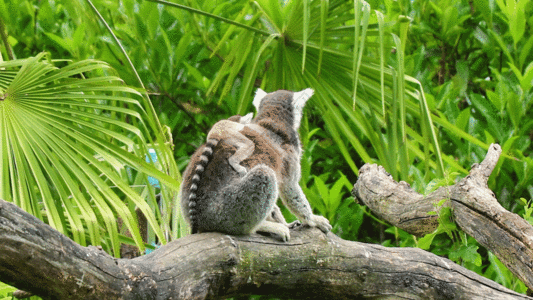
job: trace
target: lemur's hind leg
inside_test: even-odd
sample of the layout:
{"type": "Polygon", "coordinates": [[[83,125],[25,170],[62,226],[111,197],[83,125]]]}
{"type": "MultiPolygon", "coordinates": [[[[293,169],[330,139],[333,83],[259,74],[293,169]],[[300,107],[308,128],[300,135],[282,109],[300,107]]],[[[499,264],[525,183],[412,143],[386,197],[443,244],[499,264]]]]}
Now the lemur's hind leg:
{"type": "Polygon", "coordinates": [[[237,148],[236,152],[228,159],[229,163],[236,172],[242,177],[247,173],[247,169],[243,166],[240,165],[241,162],[249,157],[253,154],[255,148],[255,144],[249,139],[240,132],[236,132],[231,138],[229,142],[236,146],[237,148]]]}
{"type": "Polygon", "coordinates": [[[278,190],[275,173],[270,167],[263,165],[258,165],[249,170],[246,175],[227,187],[222,189],[220,194],[211,202],[207,208],[210,218],[209,220],[204,220],[207,226],[206,231],[217,231],[237,235],[246,235],[258,231],[272,233],[278,235],[283,241],[287,241],[290,236],[288,227],[284,225],[265,220],[272,210],[275,205],[278,195],[278,190]]]}
{"type": "Polygon", "coordinates": [[[289,241],[290,237],[290,235],[289,228],[285,225],[275,222],[265,220],[257,227],[256,231],[259,232],[273,233],[279,236],[281,240],[285,242],[289,241]]]}
{"type": "Polygon", "coordinates": [[[288,226],[288,225],[278,205],[275,204],[273,207],[272,212],[268,215],[266,220],[269,221],[280,223],[284,225],[288,226]]]}
{"type": "Polygon", "coordinates": [[[286,226],[290,229],[293,229],[298,227],[301,226],[301,222],[298,220],[296,220],[290,223],[287,223],[278,205],[274,205],[274,207],[271,213],[267,218],[266,220],[269,221],[280,223],[286,226]]]}

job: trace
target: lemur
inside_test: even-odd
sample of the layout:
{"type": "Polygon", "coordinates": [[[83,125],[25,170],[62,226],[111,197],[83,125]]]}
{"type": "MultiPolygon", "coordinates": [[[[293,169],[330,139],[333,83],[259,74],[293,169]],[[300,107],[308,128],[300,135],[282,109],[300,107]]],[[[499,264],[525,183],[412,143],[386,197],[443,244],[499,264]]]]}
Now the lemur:
{"type": "Polygon", "coordinates": [[[257,231],[276,234],[284,242],[290,239],[289,228],[275,203],[279,195],[287,208],[305,225],[320,228],[324,233],[332,229],[327,218],[313,214],[310,206],[299,184],[301,173],[300,167],[301,149],[298,131],[304,105],[313,93],[312,88],[297,92],[281,90],[268,94],[259,89],[254,98],[253,103],[257,110],[257,114],[250,124],[238,124],[232,128],[241,128],[237,133],[232,129],[218,136],[218,142],[211,138],[194,153],[184,173],[180,194],[182,210],[186,219],[191,225],[192,233],[214,231],[237,235],[247,235],[257,231]],[[253,150],[250,154],[249,143],[242,140],[243,135],[253,143],[253,150]],[[241,137],[235,139],[238,132],[241,137]]]}

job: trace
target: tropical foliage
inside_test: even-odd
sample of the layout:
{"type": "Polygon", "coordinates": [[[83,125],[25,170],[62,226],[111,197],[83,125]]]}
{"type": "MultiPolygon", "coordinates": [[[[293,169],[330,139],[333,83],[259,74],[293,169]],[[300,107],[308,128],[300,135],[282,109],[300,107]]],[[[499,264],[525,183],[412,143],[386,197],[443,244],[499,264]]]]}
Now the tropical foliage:
{"type": "Polygon", "coordinates": [[[12,294],[16,289],[5,284],[1,282],[0,283],[0,300],[11,300],[12,298],[9,294],[13,295],[12,294]]]}
{"type": "Polygon", "coordinates": [[[398,180],[404,180],[423,193],[465,175],[470,165],[482,159],[489,144],[498,141],[505,151],[489,183],[504,207],[531,219],[530,204],[533,177],[531,104],[533,100],[533,7],[529,0],[504,0],[352,1],[328,0],[186,1],[186,5],[157,0],[89,1],[0,1],[0,35],[2,39],[0,70],[0,117],[2,168],[0,197],[17,204],[82,244],[98,244],[117,256],[120,242],[135,244],[140,248],[153,247],[143,242],[134,210],[142,211],[151,227],[148,242],[172,240],[187,232],[179,214],[176,192],[179,186],[179,170],[183,170],[191,153],[205,140],[205,134],[213,123],[232,114],[249,112],[254,91],[259,87],[266,90],[315,88],[315,93],[306,107],[301,129],[303,149],[301,184],[313,207],[332,222],[335,232],[343,238],[396,246],[419,246],[450,259],[522,293],[525,287],[490,253],[459,231],[443,212],[441,227],[430,237],[420,240],[374,218],[366,209],[356,204],[348,194],[363,163],[379,163],[398,180]],[[125,228],[115,225],[119,216],[125,228]],[[131,240],[123,234],[126,228],[131,233],[131,240]]]}

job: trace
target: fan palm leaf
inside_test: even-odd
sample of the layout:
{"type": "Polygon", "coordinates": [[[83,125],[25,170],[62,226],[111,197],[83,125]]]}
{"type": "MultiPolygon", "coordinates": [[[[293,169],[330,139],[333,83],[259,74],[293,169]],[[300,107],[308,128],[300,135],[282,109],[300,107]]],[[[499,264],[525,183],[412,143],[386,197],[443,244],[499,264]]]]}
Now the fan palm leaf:
{"type": "Polygon", "coordinates": [[[155,201],[154,190],[148,187],[146,174],[157,177],[166,186],[177,189],[178,182],[144,160],[148,147],[147,137],[149,130],[144,124],[148,117],[139,100],[141,93],[124,85],[118,77],[107,75],[108,65],[100,61],[88,60],[72,63],[59,68],[42,53],[36,57],[0,63],[0,142],[1,170],[0,197],[12,202],[48,223],[61,232],[70,236],[81,245],[92,244],[104,246],[119,256],[119,230],[115,218],[120,217],[136,244],[143,250],[144,246],[138,227],[135,208],[140,209],[160,240],[164,242],[166,237],[161,228],[161,215],[154,213],[155,201]],[[127,184],[135,169],[145,185],[141,192],[127,184]],[[84,78],[86,73],[97,74],[89,79],[84,78]],[[142,192],[147,198],[141,197],[142,192]]]}

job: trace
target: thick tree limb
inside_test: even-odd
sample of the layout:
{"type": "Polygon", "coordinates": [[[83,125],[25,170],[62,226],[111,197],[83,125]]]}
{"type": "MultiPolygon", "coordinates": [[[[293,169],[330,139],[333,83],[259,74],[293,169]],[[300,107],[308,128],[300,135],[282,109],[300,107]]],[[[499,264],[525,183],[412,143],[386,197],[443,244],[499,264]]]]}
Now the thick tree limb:
{"type": "Polygon", "coordinates": [[[454,185],[440,188],[426,196],[421,195],[411,189],[407,183],[403,182],[397,183],[392,178],[382,167],[375,165],[365,165],[360,171],[360,176],[352,192],[356,199],[370,208],[376,215],[392,224],[409,232],[420,236],[431,232],[439,225],[436,215],[428,215],[428,212],[437,210],[436,203],[443,199],[451,199],[447,204],[453,209],[453,214],[457,224],[467,233],[492,252],[517,276],[531,289],[533,289],[533,227],[521,217],[504,209],[498,202],[494,194],[487,186],[488,179],[498,160],[501,153],[501,147],[493,143],[489,148],[487,155],[482,163],[473,165],[470,174],[454,185]]]}
{"type": "Polygon", "coordinates": [[[193,235],[174,241],[148,255],[132,259],[115,259],[95,247],[82,247],[12,204],[0,199],[0,280],[48,299],[207,299],[228,297],[239,294],[267,294],[283,298],[332,299],[376,298],[445,299],[532,299],[518,294],[453,263],[449,260],[418,249],[402,248],[390,248],[342,240],[331,233],[326,236],[318,230],[300,227],[291,231],[292,240],[288,243],[283,243],[271,238],[257,235],[241,237],[233,237],[217,233],[208,233],[193,235]]]}

